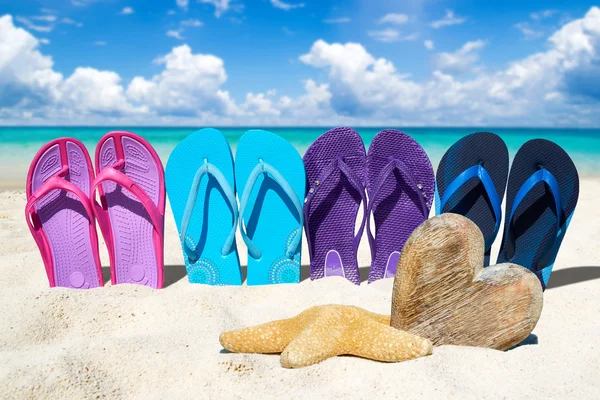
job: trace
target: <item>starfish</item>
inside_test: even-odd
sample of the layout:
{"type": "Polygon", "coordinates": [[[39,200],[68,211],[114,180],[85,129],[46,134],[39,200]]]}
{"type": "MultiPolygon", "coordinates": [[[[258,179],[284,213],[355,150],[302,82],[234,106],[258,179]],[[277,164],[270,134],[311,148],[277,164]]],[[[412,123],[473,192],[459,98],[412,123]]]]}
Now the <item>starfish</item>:
{"type": "Polygon", "coordinates": [[[431,354],[433,345],[429,340],[397,329],[390,326],[390,316],[375,314],[355,306],[333,305],[323,305],[309,308],[295,317],[271,322],[260,325],[222,333],[219,339],[222,346],[228,351],[238,353],[261,353],[266,354],[281,353],[280,360],[282,366],[286,368],[296,368],[308,366],[338,355],[353,355],[378,361],[395,362],[408,360],[431,354]]]}

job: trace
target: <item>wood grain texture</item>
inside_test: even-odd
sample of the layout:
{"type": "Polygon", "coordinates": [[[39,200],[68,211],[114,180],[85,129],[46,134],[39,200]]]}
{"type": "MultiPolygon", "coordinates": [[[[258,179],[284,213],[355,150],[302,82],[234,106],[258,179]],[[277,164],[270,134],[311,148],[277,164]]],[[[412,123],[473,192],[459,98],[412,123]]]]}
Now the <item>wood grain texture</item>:
{"type": "Polygon", "coordinates": [[[481,232],[473,222],[460,215],[447,213],[429,219],[416,229],[406,243],[400,258],[393,288],[391,326],[430,339],[434,345],[459,345],[483,347],[505,350],[521,342],[532,332],[540,316],[543,303],[541,283],[533,273],[515,264],[500,264],[483,269],[484,240],[481,232]]]}

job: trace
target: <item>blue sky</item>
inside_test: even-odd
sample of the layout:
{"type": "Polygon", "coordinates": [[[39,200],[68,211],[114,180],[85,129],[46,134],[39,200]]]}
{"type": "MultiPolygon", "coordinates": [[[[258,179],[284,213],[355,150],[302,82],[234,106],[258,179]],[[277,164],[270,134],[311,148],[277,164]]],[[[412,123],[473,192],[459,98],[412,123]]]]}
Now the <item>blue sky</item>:
{"type": "Polygon", "coordinates": [[[120,0],[13,1],[0,0],[0,97],[0,124],[56,124],[251,125],[332,125],[344,123],[359,125],[491,125],[598,126],[600,122],[600,27],[600,10],[588,1],[534,1],[401,1],[183,0],[152,1],[120,0]]]}

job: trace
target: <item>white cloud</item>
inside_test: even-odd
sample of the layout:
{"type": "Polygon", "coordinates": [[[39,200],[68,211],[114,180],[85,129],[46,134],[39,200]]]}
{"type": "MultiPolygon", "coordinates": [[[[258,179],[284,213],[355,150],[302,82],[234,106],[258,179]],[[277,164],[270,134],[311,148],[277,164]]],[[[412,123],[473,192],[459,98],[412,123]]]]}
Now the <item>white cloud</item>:
{"type": "Polygon", "coordinates": [[[333,18],[325,19],[322,21],[327,24],[336,24],[347,23],[351,22],[351,19],[347,17],[341,17],[337,18],[333,18]]]}
{"type": "Polygon", "coordinates": [[[182,35],[183,29],[178,29],[174,30],[167,30],[166,35],[166,36],[174,38],[179,40],[183,40],[184,38],[182,35]]]}
{"type": "Polygon", "coordinates": [[[482,39],[465,43],[460,49],[453,53],[442,52],[437,55],[435,64],[437,69],[443,72],[451,74],[459,74],[465,72],[474,68],[479,59],[479,55],[478,50],[482,49],[485,45],[485,43],[482,39]]]}
{"type": "Polygon", "coordinates": [[[56,16],[52,15],[43,15],[39,16],[35,16],[31,17],[31,19],[40,21],[49,22],[55,22],[56,20],[56,16]]]}
{"type": "Polygon", "coordinates": [[[278,108],[274,106],[273,98],[276,93],[270,90],[267,94],[262,93],[254,94],[250,92],[246,95],[246,100],[242,108],[251,116],[260,115],[273,115],[277,116],[281,114],[281,112],[278,108]]]}
{"type": "Polygon", "coordinates": [[[306,5],[303,3],[299,3],[295,4],[287,3],[281,0],[270,0],[271,4],[276,8],[282,9],[286,11],[287,11],[298,8],[302,8],[306,5]]]}
{"type": "Polygon", "coordinates": [[[466,22],[467,18],[455,15],[453,10],[447,9],[445,15],[442,19],[432,22],[431,25],[434,29],[438,29],[443,27],[461,24],[466,22]]]}
{"type": "Polygon", "coordinates": [[[12,16],[6,15],[0,17],[0,91],[2,95],[0,99],[0,113],[7,108],[18,112],[24,109],[36,109],[60,100],[58,86],[62,80],[62,75],[52,70],[53,62],[51,57],[42,55],[38,49],[39,41],[25,30],[14,26],[12,16]]]}
{"type": "Polygon", "coordinates": [[[93,44],[97,46],[103,46],[107,45],[107,42],[105,41],[94,41],[93,44]]]}
{"type": "MultiPolygon", "coordinates": [[[[559,13],[557,10],[549,9],[538,12],[534,12],[530,14],[531,21],[522,22],[515,24],[515,28],[519,30],[523,35],[524,39],[529,40],[537,39],[541,38],[546,35],[544,28],[544,24],[543,20],[550,18],[559,13]]],[[[564,24],[571,22],[563,17],[563,21],[559,23],[564,24]]]]}
{"type": "Polygon", "coordinates": [[[52,31],[54,27],[54,25],[53,24],[45,25],[38,25],[33,22],[28,18],[20,16],[18,16],[14,19],[24,25],[29,29],[34,31],[47,33],[52,31]]]}
{"type": "MultiPolygon", "coordinates": [[[[176,5],[180,8],[187,10],[189,4],[189,0],[176,0],[176,5]]],[[[170,10],[169,12],[170,14],[172,10],[170,10]]],[[[173,12],[174,14],[174,11],[173,12]]]]}
{"type": "Polygon", "coordinates": [[[138,103],[148,106],[150,110],[160,114],[165,113],[180,115],[197,115],[208,112],[218,114],[231,115],[237,113],[237,107],[230,98],[228,92],[222,90],[221,86],[227,79],[223,60],[212,55],[193,54],[190,47],[186,45],[174,47],[170,53],[154,61],[158,64],[166,66],[161,73],[148,80],[143,77],[137,76],[132,80],[127,89],[127,96],[138,103]]]}
{"type": "MultiPolygon", "coordinates": [[[[52,58],[40,51],[41,42],[26,30],[14,26],[12,16],[0,16],[0,119],[2,124],[86,123],[115,124],[260,125],[439,125],[534,125],[600,126],[600,8],[592,7],[585,16],[566,24],[549,37],[547,49],[510,63],[507,68],[488,66],[477,70],[475,74],[451,75],[452,69],[460,68],[451,56],[472,57],[467,69],[477,64],[482,41],[469,42],[445,59],[446,64],[426,78],[417,80],[385,58],[375,56],[359,43],[328,43],[320,39],[299,59],[302,63],[324,72],[323,82],[304,80],[304,93],[294,97],[279,95],[273,90],[246,94],[238,104],[223,88],[228,79],[223,59],[209,54],[194,54],[188,45],[174,47],[170,53],[156,60],[162,71],[152,77],[137,76],[125,83],[115,71],[101,71],[90,67],[78,68],[68,77],[54,71],[52,58]]],[[[237,83],[244,77],[236,77],[237,83]]]]}
{"type": "Polygon", "coordinates": [[[169,30],[165,33],[168,37],[172,37],[176,39],[181,40],[185,39],[183,35],[182,35],[186,27],[200,27],[204,25],[200,20],[196,19],[188,19],[180,21],[180,29],[175,29],[169,30]]]}
{"type": "Polygon", "coordinates": [[[123,15],[129,15],[134,13],[134,11],[132,7],[125,7],[121,10],[120,14],[123,15]]]}
{"type": "Polygon", "coordinates": [[[93,68],[85,67],[78,67],[70,77],[66,79],[61,87],[62,95],[62,102],[68,109],[77,111],[81,114],[94,113],[129,113],[133,112],[137,109],[129,103],[125,96],[124,89],[120,84],[121,79],[117,73],[110,71],[100,71],[93,68]]]}
{"type": "Polygon", "coordinates": [[[180,22],[180,25],[186,27],[201,27],[203,24],[200,20],[196,19],[187,19],[189,20],[184,20],[180,22]]]}
{"type": "Polygon", "coordinates": [[[394,13],[389,13],[384,16],[378,21],[380,24],[387,23],[394,24],[398,25],[406,23],[409,19],[407,15],[406,14],[394,13]]]}
{"type": "Polygon", "coordinates": [[[387,29],[371,31],[367,31],[368,35],[376,40],[388,43],[392,42],[405,41],[410,41],[415,40],[419,37],[418,33],[413,33],[409,35],[405,36],[401,35],[400,31],[395,29],[389,28],[387,29]]]}
{"type": "Polygon", "coordinates": [[[431,40],[425,40],[424,43],[425,48],[429,50],[434,50],[435,48],[434,42],[431,40]]]}
{"type": "Polygon", "coordinates": [[[177,13],[176,12],[175,10],[168,10],[167,14],[169,15],[173,15],[177,13]]]}
{"type": "Polygon", "coordinates": [[[381,113],[385,110],[399,107],[413,108],[422,90],[416,83],[404,80],[397,72],[393,64],[389,61],[382,58],[377,59],[367,52],[363,46],[357,43],[350,43],[342,44],[336,43],[330,44],[322,40],[318,40],[313,45],[310,52],[300,57],[301,62],[316,68],[325,68],[329,70],[329,85],[331,96],[331,104],[336,113],[342,115],[349,115],[358,117],[371,114],[377,110],[381,113]]]}
{"type": "Polygon", "coordinates": [[[549,18],[558,13],[559,12],[557,10],[549,9],[538,12],[534,12],[530,14],[530,17],[535,20],[539,20],[549,18]]]}
{"type": "Polygon", "coordinates": [[[405,41],[413,41],[418,39],[419,37],[419,33],[417,32],[410,34],[403,37],[402,40],[405,41]]]}
{"type": "Polygon", "coordinates": [[[39,38],[39,42],[42,44],[50,44],[50,40],[45,38],[41,38],[40,40],[39,38]]]}
{"type": "Polygon", "coordinates": [[[391,28],[373,31],[368,31],[368,35],[376,40],[384,42],[392,42],[399,41],[401,37],[399,31],[391,28]]]}
{"type": "Polygon", "coordinates": [[[39,41],[24,29],[14,27],[11,15],[0,17],[0,89],[3,93],[3,97],[0,101],[0,114],[26,112],[31,114],[56,115],[59,108],[62,117],[73,115],[80,117],[97,113],[104,114],[108,113],[123,114],[141,112],[144,108],[131,105],[125,98],[119,75],[111,71],[100,71],[93,68],[76,68],[72,75],[65,79],[61,74],[54,71],[52,58],[41,54],[38,49],[39,41]]]}
{"type": "Polygon", "coordinates": [[[45,8],[41,8],[40,11],[41,12],[45,14],[56,14],[56,11],[52,9],[45,8]]]}
{"type": "MultiPolygon", "coordinates": [[[[93,116],[104,118],[105,123],[120,118],[136,118],[140,121],[147,120],[149,114],[161,119],[164,112],[173,115],[201,116],[220,115],[227,119],[243,112],[231,99],[228,92],[221,89],[227,78],[223,62],[220,58],[211,55],[193,54],[187,45],[176,47],[168,54],[154,61],[159,65],[164,66],[163,71],[150,79],[137,76],[125,87],[120,76],[114,71],[102,71],[89,67],[79,67],[67,78],[54,71],[52,58],[41,54],[38,49],[39,41],[24,29],[15,27],[10,15],[0,17],[0,92],[4,93],[0,101],[0,115],[5,122],[9,116],[21,118],[27,113],[31,118],[31,123],[49,118],[61,118],[72,123],[94,121],[93,116]]],[[[260,102],[261,95],[255,95],[254,103],[260,102]]],[[[274,96],[275,92],[269,92],[267,96],[274,96]]]]}
{"type": "Polygon", "coordinates": [[[77,27],[81,27],[84,25],[70,18],[66,17],[65,17],[58,21],[62,24],[70,25],[74,25],[77,27]]]}
{"type": "Polygon", "coordinates": [[[542,31],[537,31],[533,29],[526,23],[519,23],[514,26],[524,35],[524,38],[530,40],[540,38],[544,36],[544,32],[542,31]]]}
{"type": "Polygon", "coordinates": [[[243,5],[239,4],[236,0],[197,0],[198,3],[209,4],[215,6],[215,16],[218,18],[230,9],[236,12],[241,12],[243,9],[243,5]]]}
{"type": "MultiPolygon", "coordinates": [[[[406,124],[495,125],[600,125],[600,14],[600,8],[592,7],[585,17],[566,24],[550,37],[548,50],[511,63],[508,68],[490,72],[480,72],[473,78],[460,80],[442,71],[434,71],[432,78],[423,82],[417,82],[402,76],[388,60],[373,57],[361,45],[354,43],[341,44],[316,41],[309,53],[300,57],[301,61],[316,68],[328,70],[330,102],[336,115],[352,115],[363,121],[386,121],[387,126],[394,117],[406,124]]],[[[478,51],[484,44],[481,40],[466,44],[455,53],[442,57],[442,64],[451,69],[470,67],[478,60],[478,51]],[[471,61],[465,63],[454,58],[459,55],[471,61]]]]}

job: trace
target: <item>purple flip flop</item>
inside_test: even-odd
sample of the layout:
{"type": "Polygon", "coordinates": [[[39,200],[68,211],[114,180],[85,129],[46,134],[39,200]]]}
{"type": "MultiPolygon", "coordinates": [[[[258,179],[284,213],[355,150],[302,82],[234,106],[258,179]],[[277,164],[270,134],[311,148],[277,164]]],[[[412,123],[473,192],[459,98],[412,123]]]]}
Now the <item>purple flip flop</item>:
{"type": "Polygon", "coordinates": [[[304,223],[311,261],[310,272],[312,280],[330,276],[341,276],[358,285],[360,284],[359,270],[357,260],[357,251],[366,219],[365,214],[358,232],[355,236],[355,224],[360,204],[366,205],[365,183],[366,177],[366,155],[363,141],[357,132],[348,127],[339,127],[328,131],[322,135],[309,147],[304,156],[307,181],[307,194],[304,206],[304,223]]]}
{"type": "Polygon", "coordinates": [[[367,161],[368,177],[367,189],[369,196],[367,215],[373,214],[376,234],[372,235],[369,224],[367,228],[371,250],[372,260],[368,283],[384,278],[394,277],[401,251],[407,239],[416,228],[427,219],[433,201],[435,177],[431,162],[423,149],[416,141],[406,134],[397,130],[383,130],[375,136],[369,148],[367,161]]]}
{"type": "Polygon", "coordinates": [[[28,173],[26,188],[27,192],[26,221],[40,251],[51,287],[64,287],[80,289],[94,288],[104,286],[98,248],[98,240],[92,204],[90,200],[91,186],[94,176],[90,157],[82,142],[72,138],[60,138],[52,141],[42,147],[33,160],[28,173]]]}
{"type": "Polygon", "coordinates": [[[131,132],[120,131],[107,133],[99,142],[96,149],[96,162],[97,174],[93,184],[93,192],[98,191],[101,204],[95,203],[94,210],[109,252],[112,284],[131,283],[157,288],[163,288],[163,268],[165,193],[164,170],[160,159],[153,147],[142,137],[131,132]]]}

